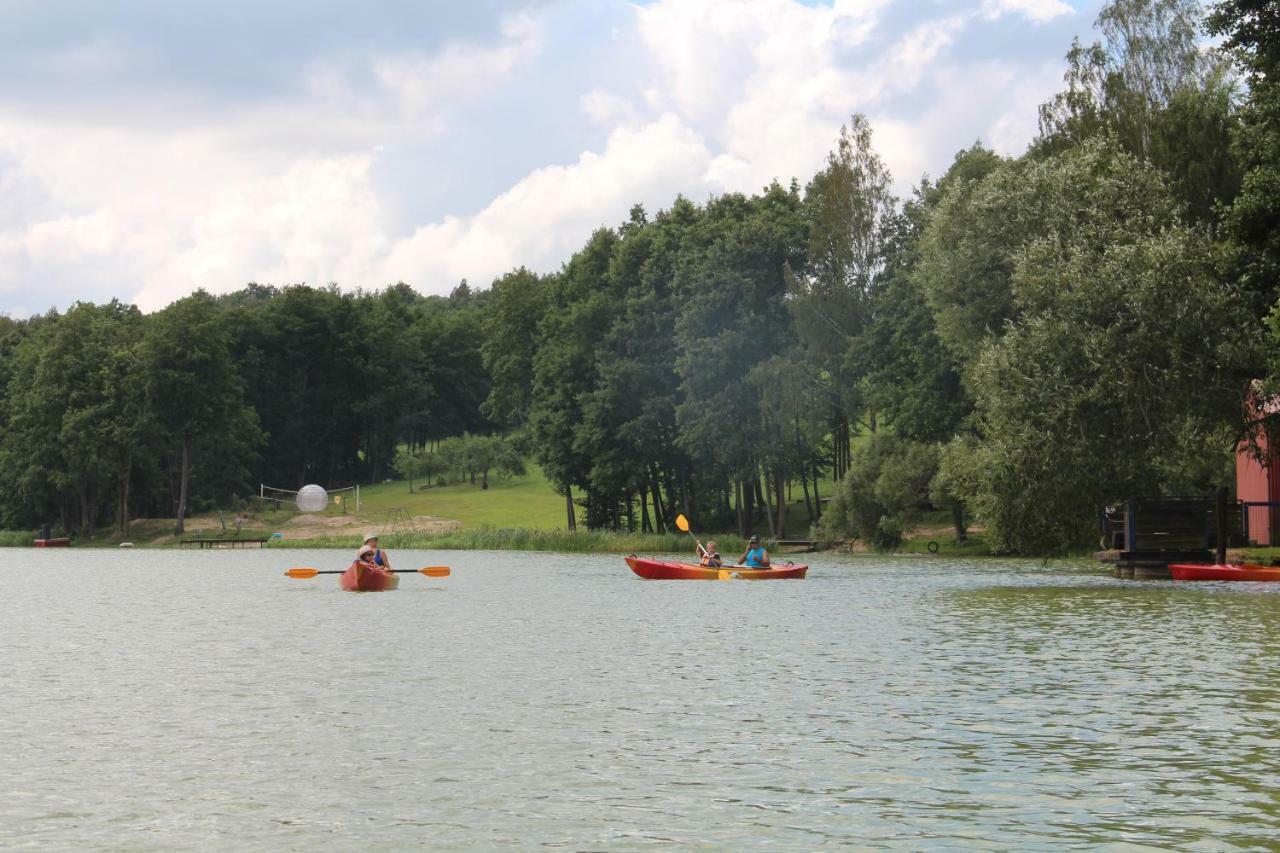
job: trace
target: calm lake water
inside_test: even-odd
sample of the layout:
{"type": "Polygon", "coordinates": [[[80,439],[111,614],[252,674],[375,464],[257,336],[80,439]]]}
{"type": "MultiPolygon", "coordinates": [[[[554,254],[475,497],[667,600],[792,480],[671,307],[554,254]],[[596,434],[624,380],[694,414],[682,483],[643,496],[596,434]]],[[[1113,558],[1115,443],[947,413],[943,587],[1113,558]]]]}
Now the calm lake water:
{"type": "Polygon", "coordinates": [[[281,574],[291,564],[340,569],[347,555],[330,551],[9,551],[10,568],[0,572],[0,848],[298,850],[560,848],[573,850],[654,848],[811,850],[815,847],[1037,849],[1062,846],[1170,849],[1280,848],[1280,584],[1186,584],[1114,581],[1092,564],[815,556],[804,582],[644,582],[617,557],[475,552],[397,552],[397,566],[451,564],[447,580],[407,574],[392,594],[343,594],[332,576],[292,581],[281,574]]]}

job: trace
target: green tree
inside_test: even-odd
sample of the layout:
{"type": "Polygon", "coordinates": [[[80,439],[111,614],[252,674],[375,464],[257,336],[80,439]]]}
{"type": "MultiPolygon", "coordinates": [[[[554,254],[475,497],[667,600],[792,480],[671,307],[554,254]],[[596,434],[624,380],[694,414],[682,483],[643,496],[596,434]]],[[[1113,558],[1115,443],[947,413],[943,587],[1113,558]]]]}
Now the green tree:
{"type": "Polygon", "coordinates": [[[148,418],[140,388],[136,353],[143,320],[137,309],[114,301],[103,306],[77,302],[65,315],[52,317],[14,349],[10,370],[5,433],[0,456],[7,480],[33,516],[22,520],[29,522],[45,520],[52,511],[60,514],[65,529],[91,533],[106,509],[114,510],[118,530],[127,531],[129,489],[135,456],[145,449],[148,418]]]}
{"type": "Polygon", "coordinates": [[[766,432],[760,386],[749,381],[755,367],[787,348],[792,339],[792,325],[786,303],[788,290],[785,270],[801,266],[807,227],[797,187],[784,188],[774,182],[760,197],[729,195],[712,200],[687,243],[674,278],[674,294],[679,307],[675,333],[677,369],[685,396],[676,410],[680,446],[713,480],[732,483],[740,535],[749,534],[755,508],[765,509],[766,503],[760,484],[766,432]]]}
{"type": "Polygon", "coordinates": [[[245,404],[243,388],[232,357],[232,338],[225,309],[204,291],[198,291],[152,316],[143,335],[143,362],[150,405],[166,438],[177,448],[176,535],[185,531],[194,451],[199,447],[216,446],[227,455],[213,464],[223,468],[239,461],[235,457],[249,453],[262,441],[256,413],[245,404]]]}
{"type": "Polygon", "coordinates": [[[533,363],[539,342],[538,329],[546,311],[546,285],[540,277],[522,267],[494,280],[490,308],[483,321],[482,360],[491,380],[490,392],[482,405],[482,411],[496,422],[508,428],[519,428],[527,422],[530,410],[534,370],[533,363]]]}
{"type": "Polygon", "coordinates": [[[573,488],[590,489],[590,462],[574,449],[585,399],[597,383],[597,347],[601,335],[608,330],[617,305],[609,275],[609,266],[617,234],[609,229],[598,229],[583,248],[571,258],[560,273],[548,279],[547,309],[539,328],[541,345],[534,358],[530,426],[535,438],[539,462],[557,491],[565,497],[567,527],[577,529],[573,488]]]}
{"type": "MultiPolygon", "coordinates": [[[[865,364],[853,354],[872,319],[872,298],[885,265],[887,239],[897,203],[891,191],[891,176],[873,146],[871,126],[865,116],[856,113],[841,131],[835,150],[829,154],[827,166],[810,181],[805,194],[805,207],[809,222],[806,260],[792,268],[789,280],[792,297],[789,303],[800,338],[823,383],[835,455],[833,467],[838,479],[848,467],[852,420],[863,415],[868,403],[862,382],[865,364]]],[[[868,413],[868,425],[874,430],[874,413],[868,413]]]]}
{"type": "Polygon", "coordinates": [[[1202,50],[1197,37],[1203,14],[1198,0],[1112,0],[1101,9],[1096,25],[1104,39],[1084,48],[1077,39],[1067,55],[1066,89],[1040,108],[1040,134],[1034,151],[1046,157],[1099,134],[1113,134],[1129,153],[1150,161],[1171,177],[1171,189],[1186,203],[1188,214],[1199,223],[1214,224],[1218,205],[1228,204],[1240,188],[1240,169],[1228,143],[1238,122],[1234,105],[1234,79],[1227,64],[1217,52],[1202,50]]]}
{"type": "Polygon", "coordinates": [[[1270,0],[1218,0],[1208,20],[1210,30],[1226,39],[1224,44],[1247,73],[1248,91],[1233,148],[1244,171],[1241,190],[1227,214],[1228,229],[1235,251],[1233,274],[1245,289],[1254,296],[1259,311],[1268,311],[1280,295],[1280,13],[1270,0]]]}
{"type": "Polygon", "coordinates": [[[1190,435],[1219,435],[1238,420],[1255,337],[1240,332],[1251,324],[1246,301],[1215,275],[1212,249],[1201,232],[1179,224],[1180,208],[1159,171],[1097,141],[1032,166],[1006,202],[1010,210],[1039,210],[1041,232],[1030,235],[1008,254],[1010,310],[1002,330],[983,339],[965,374],[977,407],[977,441],[958,440],[943,458],[948,480],[987,525],[996,549],[1028,553],[1076,548],[1090,540],[1096,506],[1116,495],[1160,493],[1190,435]]]}

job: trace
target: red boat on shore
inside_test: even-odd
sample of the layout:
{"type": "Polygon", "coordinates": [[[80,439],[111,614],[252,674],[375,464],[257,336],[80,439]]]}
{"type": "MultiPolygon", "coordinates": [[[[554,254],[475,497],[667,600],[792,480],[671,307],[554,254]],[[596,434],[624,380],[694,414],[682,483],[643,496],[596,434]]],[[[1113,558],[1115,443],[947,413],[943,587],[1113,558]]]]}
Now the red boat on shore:
{"type": "Polygon", "coordinates": [[[1270,567],[1258,565],[1216,565],[1194,564],[1169,564],[1173,579],[1181,581],[1246,581],[1257,582],[1280,581],[1280,567],[1270,567]]]}
{"type": "Polygon", "coordinates": [[[356,560],[340,577],[340,586],[347,591],[383,591],[392,590],[398,587],[399,578],[397,574],[379,569],[362,566],[360,562],[356,560]]]}
{"type": "Polygon", "coordinates": [[[652,580],[673,579],[706,580],[724,580],[739,579],[748,580],[803,579],[807,572],[808,565],[785,564],[773,566],[767,569],[756,569],[739,566],[727,566],[716,568],[631,555],[625,558],[628,565],[639,577],[652,580]]]}

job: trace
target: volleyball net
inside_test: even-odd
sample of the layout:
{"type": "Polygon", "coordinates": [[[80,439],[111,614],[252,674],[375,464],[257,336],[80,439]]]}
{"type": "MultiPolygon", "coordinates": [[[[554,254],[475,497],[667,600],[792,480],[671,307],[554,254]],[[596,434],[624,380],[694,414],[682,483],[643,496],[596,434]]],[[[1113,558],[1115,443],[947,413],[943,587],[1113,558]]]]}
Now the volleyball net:
{"type": "Polygon", "coordinates": [[[260,499],[280,504],[294,504],[301,512],[322,512],[331,504],[344,508],[352,506],[355,512],[359,512],[361,506],[359,485],[329,489],[313,484],[305,485],[300,489],[288,489],[270,486],[260,483],[260,499]]]}

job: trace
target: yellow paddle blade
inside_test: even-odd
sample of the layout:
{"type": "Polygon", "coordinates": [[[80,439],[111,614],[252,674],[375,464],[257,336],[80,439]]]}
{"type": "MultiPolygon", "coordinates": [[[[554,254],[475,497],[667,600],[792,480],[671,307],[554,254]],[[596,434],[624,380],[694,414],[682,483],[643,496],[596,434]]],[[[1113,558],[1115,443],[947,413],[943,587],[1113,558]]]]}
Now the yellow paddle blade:
{"type": "Polygon", "coordinates": [[[284,574],[289,577],[306,579],[315,577],[319,574],[319,570],[315,568],[299,567],[295,567],[287,570],[284,574]]]}
{"type": "Polygon", "coordinates": [[[678,514],[675,519],[676,527],[683,532],[689,532],[690,526],[686,517],[682,514],[678,514]]]}
{"type": "Polygon", "coordinates": [[[427,576],[434,577],[445,577],[451,575],[451,569],[447,566],[432,566],[418,569],[419,572],[427,576]]]}

